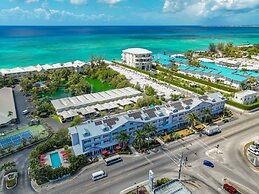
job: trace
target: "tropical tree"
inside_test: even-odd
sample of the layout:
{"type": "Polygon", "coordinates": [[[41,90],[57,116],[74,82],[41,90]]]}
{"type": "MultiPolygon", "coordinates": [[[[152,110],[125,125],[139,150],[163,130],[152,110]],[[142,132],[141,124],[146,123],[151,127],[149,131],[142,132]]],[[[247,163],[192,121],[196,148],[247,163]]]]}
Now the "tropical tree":
{"type": "Polygon", "coordinates": [[[204,108],[201,112],[201,113],[204,117],[204,122],[206,123],[210,118],[211,120],[211,109],[208,107],[204,108]]]}
{"type": "Polygon", "coordinates": [[[156,92],[153,87],[149,86],[148,85],[145,89],[144,93],[148,96],[152,96],[156,95],[156,92]]]}
{"type": "Polygon", "coordinates": [[[140,147],[144,144],[145,139],[145,135],[142,130],[138,130],[135,132],[135,136],[134,140],[137,145],[140,151],[140,147]]]}
{"type": "Polygon", "coordinates": [[[143,126],[143,130],[142,128],[145,137],[148,138],[148,142],[147,140],[148,144],[148,148],[149,148],[150,140],[151,137],[156,134],[156,130],[154,126],[150,124],[146,124],[143,126]]]}
{"type": "Polygon", "coordinates": [[[21,141],[23,146],[25,146],[27,142],[27,139],[26,138],[22,138],[22,140],[21,141]]]}
{"type": "Polygon", "coordinates": [[[210,43],[209,46],[209,51],[212,52],[216,52],[216,45],[214,43],[210,43]]]}
{"type": "Polygon", "coordinates": [[[195,127],[199,119],[198,115],[197,114],[193,112],[194,113],[190,113],[186,115],[186,119],[190,122],[192,129],[195,129],[195,127]]]}
{"type": "Polygon", "coordinates": [[[224,43],[220,42],[217,44],[217,48],[219,51],[223,51],[224,49],[224,43]]]}
{"type": "Polygon", "coordinates": [[[130,138],[130,137],[126,131],[120,131],[117,137],[117,139],[122,146],[124,148],[127,143],[129,142],[130,138]]]}

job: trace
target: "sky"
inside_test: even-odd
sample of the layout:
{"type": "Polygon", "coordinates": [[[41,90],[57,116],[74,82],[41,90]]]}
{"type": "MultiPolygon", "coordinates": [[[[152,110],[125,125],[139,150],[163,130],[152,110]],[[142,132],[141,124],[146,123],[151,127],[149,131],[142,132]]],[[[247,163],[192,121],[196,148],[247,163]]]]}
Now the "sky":
{"type": "Polygon", "coordinates": [[[0,25],[208,25],[212,26],[223,25],[229,26],[248,25],[259,25],[259,0],[0,0],[0,25]]]}

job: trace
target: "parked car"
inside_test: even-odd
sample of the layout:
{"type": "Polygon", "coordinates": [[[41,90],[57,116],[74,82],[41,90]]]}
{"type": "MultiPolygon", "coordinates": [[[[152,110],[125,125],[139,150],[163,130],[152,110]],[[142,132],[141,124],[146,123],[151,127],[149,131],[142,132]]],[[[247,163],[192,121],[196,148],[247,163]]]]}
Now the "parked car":
{"type": "Polygon", "coordinates": [[[223,185],[223,187],[228,193],[233,194],[240,194],[240,192],[238,192],[236,188],[226,183],[226,184],[223,185]]]}
{"type": "Polygon", "coordinates": [[[204,165],[209,167],[214,168],[214,164],[211,162],[207,160],[204,160],[203,163],[204,165]]]}
{"type": "Polygon", "coordinates": [[[30,111],[26,109],[27,110],[23,110],[22,113],[24,115],[26,115],[30,113],[30,111]]]}

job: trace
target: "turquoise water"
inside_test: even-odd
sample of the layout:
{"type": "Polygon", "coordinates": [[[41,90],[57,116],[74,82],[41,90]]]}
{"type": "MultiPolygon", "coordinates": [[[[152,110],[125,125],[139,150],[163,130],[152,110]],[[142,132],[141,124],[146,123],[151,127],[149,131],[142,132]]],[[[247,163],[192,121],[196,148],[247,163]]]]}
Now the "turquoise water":
{"type": "Polygon", "coordinates": [[[58,152],[56,152],[51,154],[50,153],[50,157],[52,165],[53,168],[57,168],[61,166],[61,162],[58,152]]]}
{"type": "Polygon", "coordinates": [[[120,59],[122,50],[131,47],[141,47],[146,48],[156,53],[160,53],[165,51],[169,53],[181,53],[190,49],[195,50],[203,50],[207,49],[210,42],[232,42],[236,44],[255,43],[259,43],[259,27],[211,27],[189,26],[107,26],[99,27],[93,26],[89,27],[85,26],[81,27],[30,27],[0,26],[0,68],[10,68],[20,66],[24,66],[40,64],[64,62],[76,60],[88,60],[95,56],[101,56],[109,60],[114,59],[120,59]]]}

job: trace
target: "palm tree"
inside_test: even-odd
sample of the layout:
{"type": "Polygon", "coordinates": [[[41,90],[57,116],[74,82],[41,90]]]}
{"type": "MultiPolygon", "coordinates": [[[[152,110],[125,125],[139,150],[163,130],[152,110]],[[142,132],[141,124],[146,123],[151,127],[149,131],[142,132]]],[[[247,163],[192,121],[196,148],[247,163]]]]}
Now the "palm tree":
{"type": "Polygon", "coordinates": [[[144,143],[145,135],[142,130],[137,130],[135,133],[135,138],[134,139],[139,148],[140,151],[140,148],[143,144],[144,143]]]}
{"type": "Polygon", "coordinates": [[[211,118],[211,109],[207,107],[205,108],[201,111],[201,114],[205,117],[204,122],[206,123],[208,120],[209,119],[211,118]]]}
{"type": "Polygon", "coordinates": [[[125,145],[126,144],[129,142],[130,138],[130,137],[126,131],[120,131],[117,137],[117,139],[124,149],[125,145]]]}
{"type": "Polygon", "coordinates": [[[148,144],[148,148],[149,148],[150,140],[149,142],[150,138],[151,137],[156,134],[156,130],[154,126],[150,124],[146,124],[143,126],[143,130],[144,136],[148,138],[148,142],[147,140],[148,144]]]}
{"type": "Polygon", "coordinates": [[[193,112],[194,113],[188,113],[190,114],[186,115],[186,118],[191,124],[192,129],[194,129],[199,119],[197,114],[193,112]]]}

